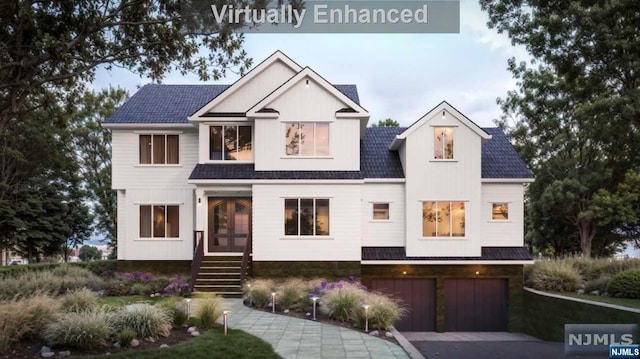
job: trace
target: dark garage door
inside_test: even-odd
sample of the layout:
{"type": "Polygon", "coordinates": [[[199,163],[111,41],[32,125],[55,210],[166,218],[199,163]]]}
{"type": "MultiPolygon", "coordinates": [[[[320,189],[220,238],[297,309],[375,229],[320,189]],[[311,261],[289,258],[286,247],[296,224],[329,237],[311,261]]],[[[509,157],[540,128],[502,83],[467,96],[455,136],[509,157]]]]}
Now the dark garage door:
{"type": "Polygon", "coordinates": [[[445,331],[507,331],[507,307],[508,281],[504,279],[446,279],[444,283],[445,315],[445,331]]]}
{"type": "Polygon", "coordinates": [[[400,331],[435,331],[436,325],[436,283],[434,279],[374,279],[372,282],[373,289],[386,293],[389,293],[402,300],[409,311],[407,315],[395,325],[396,329],[400,331]]]}

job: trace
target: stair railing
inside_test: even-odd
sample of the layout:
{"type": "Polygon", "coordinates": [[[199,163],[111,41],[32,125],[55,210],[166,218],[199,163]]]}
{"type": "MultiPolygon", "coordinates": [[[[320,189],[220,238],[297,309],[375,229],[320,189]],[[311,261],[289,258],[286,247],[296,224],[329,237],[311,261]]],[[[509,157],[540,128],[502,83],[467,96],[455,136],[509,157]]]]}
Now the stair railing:
{"type": "Polygon", "coordinates": [[[194,249],[193,258],[191,266],[191,279],[189,287],[191,293],[193,292],[195,283],[197,279],[200,268],[204,254],[204,231],[200,230],[196,230],[194,233],[194,249]]]}
{"type": "Polygon", "coordinates": [[[247,238],[244,249],[243,254],[241,265],[240,282],[241,287],[243,287],[246,277],[246,273],[248,269],[250,255],[251,251],[252,242],[251,233],[247,234],[247,238]]]}

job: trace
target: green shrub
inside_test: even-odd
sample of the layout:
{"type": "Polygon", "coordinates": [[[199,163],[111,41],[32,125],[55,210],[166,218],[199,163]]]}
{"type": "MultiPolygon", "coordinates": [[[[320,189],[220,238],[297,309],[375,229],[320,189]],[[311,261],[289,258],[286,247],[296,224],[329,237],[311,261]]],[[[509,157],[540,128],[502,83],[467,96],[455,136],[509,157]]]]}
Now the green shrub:
{"type": "Polygon", "coordinates": [[[215,298],[210,298],[201,300],[198,304],[196,311],[196,316],[199,320],[201,327],[208,329],[212,328],[217,320],[222,314],[222,303],[218,297],[213,297],[215,298]]]}
{"type": "Polygon", "coordinates": [[[131,344],[136,337],[136,333],[133,329],[126,328],[118,332],[117,337],[118,341],[122,347],[126,348],[131,346],[131,344]]]}
{"type": "Polygon", "coordinates": [[[263,287],[256,287],[252,286],[250,292],[250,297],[254,306],[259,309],[265,309],[271,301],[272,298],[271,293],[272,293],[270,289],[263,287]]]}
{"type": "Polygon", "coordinates": [[[131,289],[133,283],[126,281],[114,279],[107,282],[104,289],[104,296],[125,296],[130,295],[131,289]]]}
{"type": "Polygon", "coordinates": [[[43,334],[44,330],[56,317],[59,311],[59,306],[57,300],[45,295],[37,295],[33,297],[25,299],[15,298],[9,301],[0,303],[0,353],[6,353],[10,348],[13,343],[26,338],[31,339],[38,338],[43,334]]]}
{"type": "Polygon", "coordinates": [[[607,290],[608,285],[612,277],[608,276],[603,276],[596,279],[594,279],[585,283],[585,292],[588,293],[597,290],[601,292],[606,292],[607,290]]]}
{"type": "Polygon", "coordinates": [[[111,278],[117,270],[117,260],[98,260],[100,261],[82,262],[85,267],[90,271],[97,276],[103,278],[111,278]]]}
{"type": "Polygon", "coordinates": [[[154,293],[150,285],[141,283],[135,283],[133,284],[132,284],[129,290],[129,294],[133,295],[137,295],[146,296],[151,294],[154,293]]]}
{"type": "Polygon", "coordinates": [[[162,304],[166,309],[170,315],[172,323],[174,327],[179,327],[186,323],[188,318],[187,310],[187,306],[185,302],[179,298],[172,299],[162,304]]]}
{"type": "Polygon", "coordinates": [[[527,278],[525,278],[525,285],[541,290],[564,292],[573,292],[577,290],[581,282],[581,277],[577,270],[568,262],[560,260],[554,260],[552,261],[538,261],[533,264],[527,278]]]}
{"type": "Polygon", "coordinates": [[[614,276],[608,284],[607,291],[610,295],[617,297],[640,299],[640,270],[627,270],[614,276]]]}
{"type": "Polygon", "coordinates": [[[85,288],[73,291],[63,296],[60,301],[62,309],[67,312],[82,312],[91,310],[95,309],[98,305],[98,300],[97,295],[93,292],[85,288]]]}
{"type": "Polygon", "coordinates": [[[4,278],[0,280],[0,300],[7,300],[12,298],[17,295],[24,297],[32,296],[40,293],[44,294],[57,295],[78,289],[87,287],[88,282],[96,277],[93,274],[82,268],[66,266],[59,266],[51,270],[25,272],[14,276],[4,278]]]}
{"type": "MultiPolygon", "coordinates": [[[[367,312],[367,316],[369,320],[369,328],[380,330],[388,330],[397,321],[406,315],[407,311],[400,301],[378,293],[371,293],[366,297],[366,302],[369,306],[367,312]]],[[[358,317],[362,318],[364,315],[364,309],[361,305],[358,309],[358,317]]],[[[360,318],[359,323],[362,327],[362,321],[360,318]]]]}
{"type": "Polygon", "coordinates": [[[299,304],[304,292],[303,293],[304,287],[297,281],[289,281],[284,283],[284,284],[277,293],[277,297],[276,302],[280,305],[282,309],[292,309],[299,304]]]}
{"type": "Polygon", "coordinates": [[[108,313],[96,308],[95,310],[75,313],[67,313],[63,315],[59,315],[55,321],[48,325],[44,333],[44,338],[50,346],[65,346],[82,349],[92,349],[105,344],[111,332],[108,313]]]}
{"type": "Polygon", "coordinates": [[[327,313],[331,318],[342,322],[355,321],[356,319],[359,308],[362,304],[362,300],[365,293],[363,290],[350,286],[343,286],[345,287],[335,289],[328,291],[322,296],[321,303],[321,310],[327,313]]]}
{"type": "Polygon", "coordinates": [[[118,332],[127,329],[131,329],[135,331],[137,336],[143,338],[151,337],[155,338],[159,336],[168,336],[171,325],[171,317],[165,307],[161,306],[155,306],[147,304],[133,304],[114,313],[112,319],[114,329],[118,332]]]}
{"type": "Polygon", "coordinates": [[[163,293],[164,289],[171,283],[171,279],[162,277],[157,277],[147,282],[151,290],[151,293],[163,293]]]}

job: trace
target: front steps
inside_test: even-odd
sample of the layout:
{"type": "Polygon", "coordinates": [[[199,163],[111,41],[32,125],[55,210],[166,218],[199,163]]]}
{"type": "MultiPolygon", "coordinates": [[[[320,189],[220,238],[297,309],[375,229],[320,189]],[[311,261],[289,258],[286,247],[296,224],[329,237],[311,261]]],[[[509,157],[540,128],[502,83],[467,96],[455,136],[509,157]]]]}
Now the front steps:
{"type": "MultiPolygon", "coordinates": [[[[194,294],[205,292],[208,293],[214,293],[223,297],[236,298],[242,297],[241,279],[242,263],[242,255],[231,255],[227,256],[204,256],[202,260],[194,286],[194,294]]],[[[245,277],[249,275],[247,272],[245,277]]]]}

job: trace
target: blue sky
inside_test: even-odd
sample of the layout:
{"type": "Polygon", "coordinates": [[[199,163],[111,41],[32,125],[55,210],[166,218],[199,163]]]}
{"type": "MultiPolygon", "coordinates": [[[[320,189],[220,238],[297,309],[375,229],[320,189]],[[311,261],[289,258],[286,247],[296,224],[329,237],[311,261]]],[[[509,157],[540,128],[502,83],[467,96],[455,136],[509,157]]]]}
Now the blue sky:
{"type": "MultiPolygon", "coordinates": [[[[277,50],[281,50],[302,66],[309,66],[333,84],[357,84],[362,105],[370,112],[371,122],[390,117],[405,125],[411,124],[440,102],[446,100],[480,126],[493,126],[493,120],[500,115],[500,110],[495,101],[497,97],[504,97],[507,91],[515,88],[515,81],[506,69],[508,59],[514,55],[519,61],[528,59],[526,52],[522,47],[513,47],[506,35],[501,35],[486,27],[487,15],[481,11],[477,1],[461,0],[461,34],[373,34],[369,35],[321,34],[247,34],[244,48],[256,64],[277,50]]],[[[138,86],[148,84],[150,80],[125,70],[116,68],[112,71],[100,70],[92,86],[95,90],[110,86],[120,86],[133,94],[138,86]]],[[[186,84],[201,83],[196,75],[184,76],[178,73],[171,73],[162,82],[168,84],[186,84]]],[[[233,83],[238,77],[232,74],[225,78],[211,83],[233,83]]]]}

